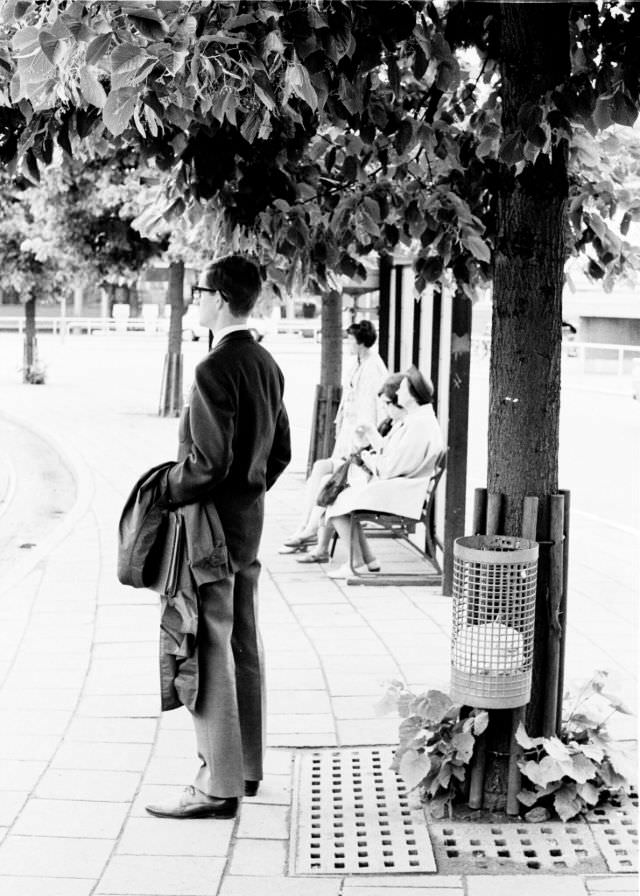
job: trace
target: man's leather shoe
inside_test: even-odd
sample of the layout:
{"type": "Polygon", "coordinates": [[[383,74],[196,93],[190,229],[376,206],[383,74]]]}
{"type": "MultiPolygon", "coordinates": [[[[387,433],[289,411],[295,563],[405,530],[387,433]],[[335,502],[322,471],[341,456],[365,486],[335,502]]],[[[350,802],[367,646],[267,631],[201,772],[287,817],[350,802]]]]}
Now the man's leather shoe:
{"type": "Polygon", "coordinates": [[[260,781],[245,780],[244,785],[244,792],[245,796],[249,797],[253,797],[257,794],[259,787],[260,781]]]}
{"type": "Polygon", "coordinates": [[[198,790],[193,785],[185,788],[182,794],[178,799],[162,804],[149,805],[145,807],[146,811],[157,817],[178,818],[210,818],[229,819],[236,816],[238,805],[238,798],[220,798],[208,795],[198,790]]]}

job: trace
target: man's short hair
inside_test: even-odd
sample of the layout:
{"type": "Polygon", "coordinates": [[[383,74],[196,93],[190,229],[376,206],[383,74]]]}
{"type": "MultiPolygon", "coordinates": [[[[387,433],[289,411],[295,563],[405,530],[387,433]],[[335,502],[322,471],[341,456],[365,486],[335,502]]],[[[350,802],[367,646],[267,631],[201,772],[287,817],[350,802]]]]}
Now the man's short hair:
{"type": "Polygon", "coordinates": [[[219,291],[224,300],[228,303],[231,314],[238,317],[247,316],[255,306],[261,290],[261,278],[259,269],[257,264],[251,260],[239,255],[230,255],[207,265],[204,270],[206,284],[207,288],[219,291]]]}

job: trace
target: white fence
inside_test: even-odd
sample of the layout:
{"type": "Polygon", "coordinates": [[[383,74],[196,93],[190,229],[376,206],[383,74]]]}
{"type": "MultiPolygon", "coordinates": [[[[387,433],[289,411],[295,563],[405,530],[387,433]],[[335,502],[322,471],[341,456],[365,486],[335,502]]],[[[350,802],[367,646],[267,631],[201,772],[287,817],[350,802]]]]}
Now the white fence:
{"type": "MultiPolygon", "coordinates": [[[[633,359],[640,358],[640,345],[629,345],[568,341],[564,341],[562,347],[563,355],[569,358],[576,359],[585,371],[614,373],[619,376],[630,372],[633,359]]],[[[472,351],[476,356],[488,358],[490,351],[490,341],[487,337],[483,336],[472,339],[472,351]]]]}
{"type": "MultiPolygon", "coordinates": [[[[57,317],[37,315],[36,320],[36,329],[40,332],[51,332],[55,335],[65,336],[74,333],[81,333],[85,334],[115,332],[123,333],[129,331],[151,333],[166,333],[169,320],[150,316],[140,318],[114,317],[57,317]]],[[[288,333],[319,338],[321,329],[321,321],[317,318],[296,318],[279,320],[263,319],[250,320],[250,325],[256,325],[267,334],[279,333],[284,334],[288,333]]],[[[0,331],[16,331],[22,336],[25,326],[24,316],[6,317],[0,316],[0,331]]]]}
{"type": "MultiPolygon", "coordinates": [[[[166,332],[168,322],[149,316],[145,318],[109,317],[58,317],[36,316],[36,329],[64,336],[74,333],[88,334],[114,332],[120,333],[129,332],[161,333],[166,332]]],[[[602,372],[609,372],[621,375],[630,371],[632,359],[640,357],[640,345],[628,345],[567,341],[563,343],[563,353],[570,358],[577,358],[583,369],[597,368],[602,372]]],[[[319,318],[296,318],[279,320],[267,319],[256,321],[262,325],[266,335],[279,334],[291,334],[307,336],[319,339],[321,332],[321,322],[319,318]]],[[[17,330],[20,335],[24,333],[25,321],[23,316],[17,317],[0,317],[0,330],[17,330]]],[[[472,339],[472,351],[480,357],[488,357],[490,346],[485,336],[472,339]]]]}

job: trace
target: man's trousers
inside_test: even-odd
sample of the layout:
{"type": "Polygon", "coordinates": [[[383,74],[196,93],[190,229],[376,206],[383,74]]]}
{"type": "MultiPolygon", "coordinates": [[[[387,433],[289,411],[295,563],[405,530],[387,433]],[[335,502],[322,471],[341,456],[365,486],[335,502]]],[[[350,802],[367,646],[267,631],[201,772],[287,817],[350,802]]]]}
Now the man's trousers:
{"type": "Polygon", "coordinates": [[[206,794],[223,798],[240,797],[244,792],[244,780],[258,781],[262,779],[266,721],[262,647],[257,618],[257,585],[260,569],[260,562],[256,562],[230,576],[201,588],[198,630],[199,680],[197,701],[193,715],[198,752],[202,765],[193,784],[206,794]]]}

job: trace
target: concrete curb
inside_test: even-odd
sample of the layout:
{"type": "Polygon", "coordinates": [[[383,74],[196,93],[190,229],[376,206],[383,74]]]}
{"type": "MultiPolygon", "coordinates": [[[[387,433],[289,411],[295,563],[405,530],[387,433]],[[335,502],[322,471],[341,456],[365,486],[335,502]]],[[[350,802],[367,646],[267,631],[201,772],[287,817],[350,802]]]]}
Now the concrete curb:
{"type": "Polygon", "coordinates": [[[8,413],[3,410],[0,415],[15,425],[29,431],[47,443],[60,458],[62,462],[68,469],[76,485],[76,501],[62,520],[23,561],[17,563],[11,574],[5,579],[0,587],[0,597],[17,585],[65,539],[90,508],[95,490],[93,474],[79,452],[62,442],[49,431],[34,424],[30,421],[13,413],[8,413]]]}
{"type": "Polygon", "coordinates": [[[2,497],[2,503],[0,506],[0,518],[6,513],[14,495],[16,486],[17,476],[14,464],[10,460],[9,458],[5,458],[7,474],[7,482],[5,491],[2,497]]]}

